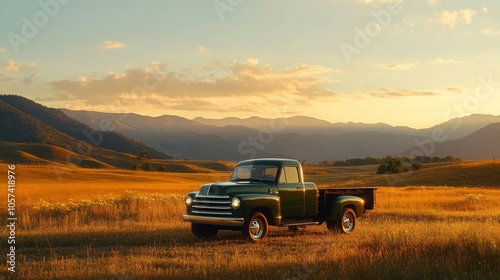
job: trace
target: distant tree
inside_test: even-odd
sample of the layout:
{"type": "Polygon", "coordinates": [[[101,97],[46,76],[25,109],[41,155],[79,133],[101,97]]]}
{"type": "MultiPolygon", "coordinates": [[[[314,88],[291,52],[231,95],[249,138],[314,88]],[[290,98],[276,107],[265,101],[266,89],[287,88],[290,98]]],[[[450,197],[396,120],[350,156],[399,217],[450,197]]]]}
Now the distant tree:
{"type": "Polygon", "coordinates": [[[137,159],[142,161],[147,159],[149,156],[149,154],[147,150],[145,149],[143,150],[142,150],[137,158],[137,159]]]}
{"type": "Polygon", "coordinates": [[[380,164],[377,170],[377,174],[392,174],[405,172],[409,171],[408,165],[407,167],[400,158],[395,158],[390,156],[385,158],[382,164],[380,164]]]}
{"type": "Polygon", "coordinates": [[[446,162],[452,162],[461,161],[461,159],[451,156],[447,156],[441,161],[446,162]]]}
{"type": "Polygon", "coordinates": [[[411,169],[414,170],[419,170],[421,167],[422,165],[423,164],[417,161],[413,162],[411,165],[411,169]]]}
{"type": "Polygon", "coordinates": [[[331,166],[331,163],[328,161],[325,160],[321,162],[318,164],[321,166],[331,166]]]}
{"type": "Polygon", "coordinates": [[[157,170],[161,172],[166,172],[168,171],[167,167],[165,163],[162,163],[158,168],[157,170]]]}
{"type": "Polygon", "coordinates": [[[142,165],[139,163],[136,163],[132,164],[131,170],[142,170],[142,165]]]}
{"type": "Polygon", "coordinates": [[[146,162],[145,164],[144,162],[143,169],[143,170],[148,171],[153,171],[153,166],[151,162],[146,162]]]}
{"type": "Polygon", "coordinates": [[[434,163],[438,163],[442,161],[443,160],[439,157],[436,156],[432,158],[432,162],[434,163]]]}

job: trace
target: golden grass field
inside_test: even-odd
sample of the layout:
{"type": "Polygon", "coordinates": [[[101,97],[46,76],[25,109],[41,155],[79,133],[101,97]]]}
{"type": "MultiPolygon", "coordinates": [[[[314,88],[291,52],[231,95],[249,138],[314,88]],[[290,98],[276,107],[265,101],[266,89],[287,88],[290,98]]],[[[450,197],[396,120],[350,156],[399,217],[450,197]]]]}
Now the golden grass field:
{"type": "MultiPolygon", "coordinates": [[[[409,186],[392,187],[382,183],[396,181],[383,175],[375,175],[369,167],[324,169],[313,167],[306,168],[306,180],[319,182],[320,186],[369,185],[379,180],[376,209],[359,219],[356,231],[349,235],[332,234],[325,225],[308,227],[304,232],[293,234],[282,228],[272,227],[267,239],[261,245],[244,242],[239,232],[222,232],[214,239],[198,240],[191,235],[189,223],[183,223],[181,217],[185,210],[182,200],[186,192],[197,190],[202,183],[227,180],[229,173],[183,173],[157,172],[22,165],[16,165],[16,204],[19,226],[16,230],[17,261],[15,274],[7,272],[6,253],[1,253],[2,271],[0,278],[37,279],[341,279],[500,279],[500,181],[495,178],[500,171],[500,161],[488,161],[426,167],[405,178],[409,186]],[[457,169],[465,177],[458,188],[446,183],[454,180],[446,174],[456,174],[457,169]],[[435,174],[435,184],[428,184],[427,179],[435,174]],[[473,187],[465,187],[469,179],[473,187]],[[415,184],[420,177],[424,184],[415,184]]],[[[1,219],[6,220],[6,202],[0,205],[1,219]]],[[[3,174],[7,173],[7,165],[0,165],[3,174]]],[[[1,195],[1,201],[6,201],[6,190],[1,195]]],[[[9,234],[4,226],[2,236],[9,234]]]]}

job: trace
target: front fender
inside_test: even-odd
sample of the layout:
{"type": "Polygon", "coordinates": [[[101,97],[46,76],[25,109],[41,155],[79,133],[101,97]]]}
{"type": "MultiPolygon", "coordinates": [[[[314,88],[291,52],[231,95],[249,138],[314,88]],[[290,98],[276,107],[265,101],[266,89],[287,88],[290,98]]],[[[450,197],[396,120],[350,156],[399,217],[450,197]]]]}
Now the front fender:
{"type": "Polygon", "coordinates": [[[364,207],[364,201],[360,197],[354,196],[350,196],[346,195],[344,196],[340,196],[335,199],[332,204],[331,213],[330,211],[331,215],[326,219],[329,220],[337,220],[341,218],[342,213],[342,209],[346,207],[347,206],[352,207],[355,212],[357,217],[359,217],[363,215],[364,207]]]}
{"type": "Polygon", "coordinates": [[[263,214],[268,218],[268,222],[273,225],[280,225],[281,221],[280,198],[274,195],[256,194],[243,194],[241,195],[237,195],[241,202],[241,205],[239,209],[239,214],[246,220],[249,218],[251,213],[258,209],[263,212],[268,212],[263,214]]]}

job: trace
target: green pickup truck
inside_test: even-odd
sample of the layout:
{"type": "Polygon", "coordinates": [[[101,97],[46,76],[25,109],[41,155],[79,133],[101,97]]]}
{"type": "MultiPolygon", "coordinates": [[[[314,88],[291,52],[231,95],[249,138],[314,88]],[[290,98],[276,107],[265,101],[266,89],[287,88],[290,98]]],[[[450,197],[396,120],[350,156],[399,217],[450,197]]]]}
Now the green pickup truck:
{"type": "Polygon", "coordinates": [[[310,225],[322,225],[325,221],[328,229],[343,233],[349,233],[354,230],[356,223],[356,218],[361,216],[368,210],[374,209],[376,188],[324,188],[318,189],[314,183],[304,182],[302,166],[299,161],[290,159],[253,159],[240,162],[236,165],[229,182],[214,183],[202,185],[198,192],[192,192],[186,195],[185,202],[188,213],[183,215],[183,220],[191,223],[192,234],[200,238],[207,238],[215,236],[219,230],[234,230],[241,231],[245,239],[254,242],[259,242],[267,236],[269,225],[285,227],[293,231],[299,231],[310,225]]]}

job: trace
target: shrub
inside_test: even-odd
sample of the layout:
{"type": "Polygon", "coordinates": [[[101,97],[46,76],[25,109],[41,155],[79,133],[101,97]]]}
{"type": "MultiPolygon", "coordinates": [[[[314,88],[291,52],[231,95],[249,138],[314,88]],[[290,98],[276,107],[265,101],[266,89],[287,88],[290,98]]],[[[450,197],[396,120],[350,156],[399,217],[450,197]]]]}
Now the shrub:
{"type": "Polygon", "coordinates": [[[377,170],[377,174],[393,174],[397,173],[408,172],[409,170],[408,166],[404,165],[401,159],[399,158],[386,157],[383,161],[379,166],[377,170]]]}

